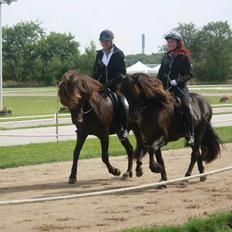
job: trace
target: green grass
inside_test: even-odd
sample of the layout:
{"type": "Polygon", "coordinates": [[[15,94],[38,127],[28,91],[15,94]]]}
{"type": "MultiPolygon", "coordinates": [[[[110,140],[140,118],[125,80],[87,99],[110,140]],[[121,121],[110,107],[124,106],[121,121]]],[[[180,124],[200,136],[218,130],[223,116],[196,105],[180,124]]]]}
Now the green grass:
{"type": "Polygon", "coordinates": [[[11,93],[14,92],[20,92],[18,93],[26,92],[24,93],[33,92],[47,92],[45,91],[53,92],[57,92],[57,87],[23,87],[25,88],[20,87],[18,88],[3,88],[3,93],[5,94],[11,92],[11,93]]]}
{"type": "Polygon", "coordinates": [[[227,212],[229,213],[224,213],[216,214],[212,215],[207,218],[199,219],[191,219],[186,223],[184,225],[178,226],[163,226],[155,228],[147,228],[127,229],[122,231],[125,232],[231,232],[232,230],[232,212],[227,212]]]}
{"type": "Polygon", "coordinates": [[[207,98],[210,104],[231,104],[232,102],[231,100],[224,102],[220,102],[219,99],[220,101],[220,96],[205,96],[206,100],[207,98]]]}
{"type": "MultiPolygon", "coordinates": [[[[20,166],[39,164],[45,163],[66,161],[68,160],[72,160],[72,156],[75,145],[75,141],[63,141],[58,143],[54,142],[50,143],[35,144],[23,145],[4,147],[0,147],[0,168],[8,168],[20,166]]],[[[84,159],[91,158],[100,157],[101,153],[100,143],[98,139],[88,139],[85,143],[81,152],[80,159],[84,159]]],[[[116,136],[110,137],[110,141],[109,152],[110,156],[116,156],[125,155],[125,151],[121,144],[116,136]]],[[[232,142],[232,136],[231,138],[232,131],[232,127],[225,127],[221,128],[216,128],[216,131],[220,136],[225,143],[232,142]]],[[[176,149],[184,147],[184,139],[177,140],[179,141],[169,143],[164,149],[176,149]]],[[[134,136],[130,134],[129,138],[134,147],[135,141],[134,136]]]]}
{"type": "MultiPolygon", "coordinates": [[[[41,115],[52,114],[56,112],[57,110],[57,97],[55,96],[4,96],[3,101],[3,105],[12,110],[12,117],[18,116],[37,115],[41,115]]],[[[33,91],[38,93],[38,92],[43,90],[51,92],[56,91],[56,89],[54,88],[20,88],[18,89],[6,89],[9,91],[21,91],[19,92],[25,91],[25,93],[29,91],[33,92],[33,91]]],[[[228,102],[224,103],[219,102],[220,97],[218,96],[207,96],[206,98],[208,99],[211,104],[226,104],[226,103],[230,104],[232,102],[230,101],[226,101],[228,102]]],[[[58,107],[60,107],[61,106],[60,102],[58,107]]]]}
{"type": "MultiPolygon", "coordinates": [[[[12,117],[18,116],[35,115],[41,115],[52,114],[56,112],[57,110],[57,97],[55,96],[7,96],[2,100],[4,100],[3,105],[12,110],[12,117]]],[[[60,108],[60,103],[59,106],[60,108]]]]}
{"type": "MultiPolygon", "coordinates": [[[[6,147],[0,147],[0,168],[7,168],[21,166],[38,164],[63,161],[72,160],[72,156],[75,145],[75,141],[63,141],[58,143],[54,142],[50,143],[34,144],[25,145],[21,145],[6,147]]],[[[91,158],[100,157],[101,152],[100,143],[98,139],[87,139],[85,143],[81,152],[80,159],[86,159],[91,158]]],[[[110,156],[115,156],[124,155],[125,151],[116,137],[110,137],[110,146],[109,150],[110,156]]],[[[130,140],[134,145],[135,141],[134,136],[130,136],[130,140]]]]}

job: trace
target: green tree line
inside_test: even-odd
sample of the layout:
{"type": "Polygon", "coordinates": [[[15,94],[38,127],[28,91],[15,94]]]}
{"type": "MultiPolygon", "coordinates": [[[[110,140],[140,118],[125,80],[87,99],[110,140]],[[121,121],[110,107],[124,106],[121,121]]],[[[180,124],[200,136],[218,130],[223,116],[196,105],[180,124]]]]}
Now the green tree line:
{"type": "MultiPolygon", "coordinates": [[[[65,71],[71,69],[75,69],[79,72],[91,75],[96,53],[96,47],[94,43],[90,42],[88,47],[86,47],[84,53],[80,53],[80,44],[71,33],[63,33],[51,32],[47,35],[45,31],[37,21],[21,22],[11,27],[7,26],[3,27],[3,81],[4,86],[24,86],[47,85],[52,85],[59,81],[65,71]]],[[[198,82],[217,83],[227,82],[232,79],[232,31],[228,22],[220,22],[211,22],[201,28],[197,28],[193,23],[184,24],[180,24],[174,29],[181,33],[184,39],[186,45],[192,52],[192,59],[194,75],[194,79],[198,82]]],[[[126,63],[128,67],[138,61],[148,64],[156,64],[160,63],[163,53],[165,50],[165,45],[162,45],[159,53],[152,53],[151,55],[141,54],[126,55],[126,63]]]]}
{"type": "Polygon", "coordinates": [[[192,52],[192,59],[194,75],[195,79],[199,82],[218,83],[228,82],[232,80],[232,31],[230,26],[227,22],[223,22],[220,21],[216,22],[211,22],[201,28],[197,28],[193,23],[185,24],[179,24],[176,30],[182,35],[186,45],[192,52]]]}
{"type": "Polygon", "coordinates": [[[94,43],[90,42],[89,46],[86,48],[84,54],[80,54],[80,44],[76,41],[74,36],[70,33],[59,33],[53,32],[46,34],[40,23],[31,21],[32,22],[21,22],[11,27],[3,27],[3,78],[5,86],[48,85],[54,84],[62,78],[63,73],[70,69],[75,69],[80,72],[91,74],[96,52],[96,47],[94,43]]]}

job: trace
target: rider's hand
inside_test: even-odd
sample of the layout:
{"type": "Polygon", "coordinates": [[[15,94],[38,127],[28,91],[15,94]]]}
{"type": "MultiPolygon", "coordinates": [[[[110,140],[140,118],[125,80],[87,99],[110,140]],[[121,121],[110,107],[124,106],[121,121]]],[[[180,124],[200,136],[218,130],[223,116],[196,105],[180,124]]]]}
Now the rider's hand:
{"type": "Polygon", "coordinates": [[[171,80],[170,83],[172,86],[177,86],[177,84],[176,80],[171,80]]]}

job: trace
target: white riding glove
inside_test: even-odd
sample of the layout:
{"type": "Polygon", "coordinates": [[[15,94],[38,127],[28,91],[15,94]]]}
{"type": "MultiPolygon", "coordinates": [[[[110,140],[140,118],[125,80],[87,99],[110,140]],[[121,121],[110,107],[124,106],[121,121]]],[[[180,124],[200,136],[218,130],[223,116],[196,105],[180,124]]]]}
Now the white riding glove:
{"type": "Polygon", "coordinates": [[[177,84],[176,80],[171,80],[170,83],[172,86],[177,86],[177,84]]]}

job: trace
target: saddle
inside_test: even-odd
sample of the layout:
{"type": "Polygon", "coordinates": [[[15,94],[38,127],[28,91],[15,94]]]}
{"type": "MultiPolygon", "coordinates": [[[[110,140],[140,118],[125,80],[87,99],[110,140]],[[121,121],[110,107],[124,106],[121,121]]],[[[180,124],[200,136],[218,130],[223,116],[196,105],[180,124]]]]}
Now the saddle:
{"type": "MultiPolygon", "coordinates": [[[[180,117],[178,118],[183,119],[182,103],[181,102],[180,98],[176,96],[173,96],[175,100],[176,105],[175,108],[175,113],[180,117]]],[[[191,113],[194,120],[194,123],[196,123],[198,119],[198,117],[194,112],[191,104],[192,100],[191,96],[190,98],[190,105],[189,103],[190,113],[191,113]]]]}
{"type": "Polygon", "coordinates": [[[117,115],[118,109],[118,98],[115,92],[114,93],[111,89],[107,88],[102,92],[103,97],[109,97],[114,107],[114,114],[117,115]]]}

